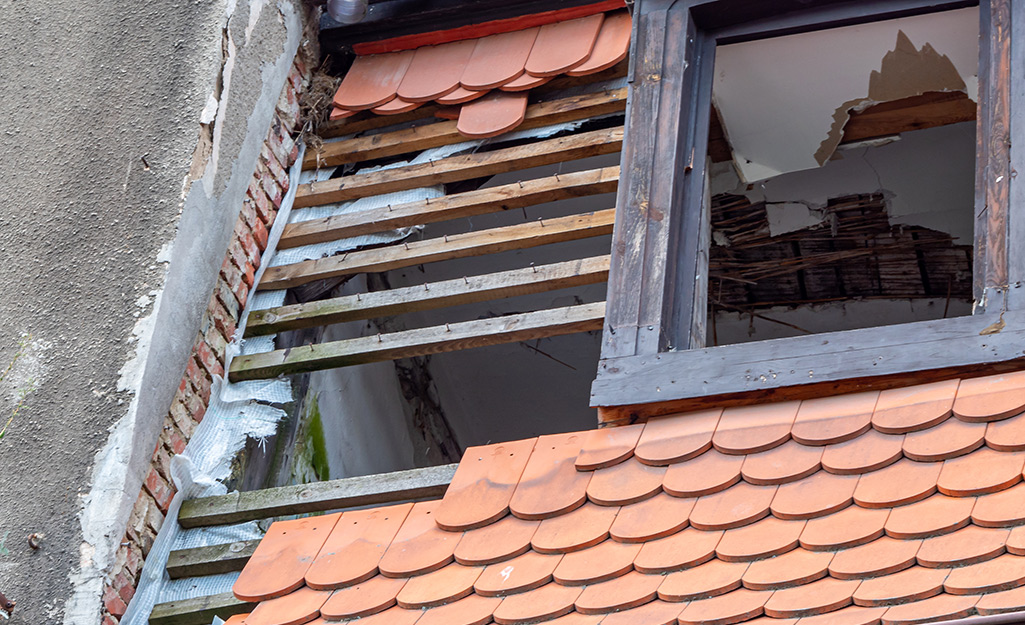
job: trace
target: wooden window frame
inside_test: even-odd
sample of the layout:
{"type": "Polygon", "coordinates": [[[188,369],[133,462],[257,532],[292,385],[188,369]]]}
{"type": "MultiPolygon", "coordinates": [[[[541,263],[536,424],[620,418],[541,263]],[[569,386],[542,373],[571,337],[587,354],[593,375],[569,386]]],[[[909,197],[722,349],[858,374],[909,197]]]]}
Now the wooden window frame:
{"type": "Polygon", "coordinates": [[[705,406],[807,397],[912,384],[957,375],[974,375],[1022,367],[1025,353],[1025,185],[1015,179],[1025,160],[1025,3],[1008,0],[872,0],[853,2],[830,0],[636,0],[628,109],[601,357],[590,400],[604,424],[629,422],[660,414],[705,406]],[[705,193],[705,167],[715,45],[972,6],[980,5],[980,59],[975,204],[974,290],[976,304],[973,316],[705,348],[709,223],[705,193]]]}

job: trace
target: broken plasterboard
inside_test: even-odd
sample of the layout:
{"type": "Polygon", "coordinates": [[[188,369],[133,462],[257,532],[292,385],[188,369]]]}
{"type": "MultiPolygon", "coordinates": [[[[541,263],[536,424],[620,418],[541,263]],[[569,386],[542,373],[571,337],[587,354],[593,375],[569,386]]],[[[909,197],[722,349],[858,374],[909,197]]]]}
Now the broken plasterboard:
{"type": "Polygon", "coordinates": [[[828,160],[839,143],[848,114],[880,102],[900,99],[935,91],[963,91],[973,100],[977,99],[978,37],[978,7],[956,10],[728,45],[717,47],[713,96],[740,175],[745,182],[755,182],[785,173],[820,167],[828,160]]]}

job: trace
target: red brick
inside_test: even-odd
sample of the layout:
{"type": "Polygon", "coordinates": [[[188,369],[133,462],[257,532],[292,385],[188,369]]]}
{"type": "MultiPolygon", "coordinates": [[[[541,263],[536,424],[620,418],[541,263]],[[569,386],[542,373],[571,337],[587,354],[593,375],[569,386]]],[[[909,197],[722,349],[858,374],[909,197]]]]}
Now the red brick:
{"type": "Polygon", "coordinates": [[[253,201],[249,198],[243,201],[243,206],[240,212],[240,218],[250,227],[260,219],[258,215],[253,201]]]}
{"type": "Polygon", "coordinates": [[[282,164],[272,153],[269,145],[265,143],[261,150],[261,158],[262,162],[273,176],[278,183],[283,189],[287,189],[289,185],[289,177],[282,164]]]}
{"type": "Polygon", "coordinates": [[[186,367],[185,373],[194,388],[201,389],[209,385],[208,375],[206,371],[194,357],[190,357],[186,367]]]}
{"type": "MultiPolygon", "coordinates": [[[[212,318],[213,324],[223,336],[230,339],[235,333],[237,319],[233,318],[217,297],[211,299],[207,314],[212,318]]],[[[219,353],[218,358],[222,357],[224,353],[219,353]]]]}
{"type": "Polygon", "coordinates": [[[243,275],[243,279],[249,288],[252,289],[254,285],[255,281],[255,277],[256,269],[252,263],[247,263],[244,274],[243,275]]]}
{"type": "Polygon", "coordinates": [[[273,125],[268,137],[267,144],[271,151],[277,158],[280,163],[287,169],[295,160],[298,150],[287,128],[279,122],[273,125]]]}
{"type": "Polygon", "coordinates": [[[194,392],[189,392],[184,402],[187,411],[196,422],[201,422],[206,410],[206,403],[194,392]]]}
{"type": "Polygon", "coordinates": [[[158,474],[162,477],[170,484],[171,479],[170,468],[170,462],[171,454],[170,450],[165,447],[161,441],[157,445],[154,451],[151,464],[158,474]]]}
{"type": "Polygon", "coordinates": [[[185,436],[190,438],[196,427],[196,420],[194,420],[182,400],[177,398],[172,403],[169,413],[178,427],[185,436]]]}
{"type": "Polygon", "coordinates": [[[244,308],[249,292],[249,288],[241,278],[241,273],[240,276],[239,283],[233,290],[234,295],[239,303],[241,308],[244,308]]]}
{"type": "Polygon", "coordinates": [[[238,302],[227,283],[222,280],[218,280],[215,294],[218,300],[228,313],[230,317],[235,320],[239,319],[241,309],[238,302]]]}
{"type": "Polygon", "coordinates": [[[211,328],[204,336],[205,340],[208,344],[214,353],[224,353],[227,346],[227,337],[221,335],[219,331],[215,328],[211,328]]]}
{"type": "Polygon", "coordinates": [[[175,423],[174,425],[165,430],[166,440],[166,444],[170,450],[174,452],[177,455],[183,453],[187,445],[187,441],[184,437],[178,426],[175,423]]]}
{"type": "Polygon", "coordinates": [[[211,376],[216,375],[223,377],[224,371],[219,355],[214,352],[204,338],[198,341],[194,349],[197,359],[211,376]]]}
{"type": "Polygon", "coordinates": [[[259,221],[254,224],[252,228],[247,227],[238,229],[236,233],[239,245],[243,248],[249,260],[259,266],[262,251],[255,238],[254,231],[267,232],[266,227],[259,221]]]}
{"type": "Polygon", "coordinates": [[[221,277],[225,280],[231,290],[235,293],[238,287],[242,282],[242,274],[240,268],[230,261],[230,258],[225,258],[220,270],[221,277]]]}
{"type": "Polygon", "coordinates": [[[103,618],[101,625],[119,625],[119,620],[115,617],[109,614],[105,614],[103,618]]]}
{"type": "Polygon", "coordinates": [[[144,558],[149,554],[156,536],[156,532],[146,526],[140,538],[140,546],[144,558]]]}
{"type": "Polygon", "coordinates": [[[130,602],[135,593],[134,583],[125,576],[124,573],[119,572],[114,578],[113,586],[117,591],[120,597],[126,604],[130,602]]]}
{"type": "MultiPolygon", "coordinates": [[[[244,268],[248,260],[246,251],[237,237],[233,237],[228,247],[228,252],[227,256],[230,258],[233,265],[240,270],[244,268]]],[[[240,219],[237,223],[236,228],[247,228],[244,221],[240,219]]]]}
{"type": "Polygon", "coordinates": [[[122,600],[116,591],[112,587],[108,586],[104,589],[103,600],[103,604],[106,610],[111,614],[118,617],[123,616],[124,613],[127,607],[126,603],[122,600]]]}
{"type": "Polygon", "coordinates": [[[293,63],[298,72],[305,78],[308,74],[308,65],[303,58],[301,54],[297,54],[294,59],[293,63]]]}
{"type": "Polygon", "coordinates": [[[144,482],[145,488],[153,497],[162,513],[166,512],[174,495],[174,491],[170,484],[162,477],[158,473],[155,468],[151,468],[144,482]]]}
{"type": "Polygon", "coordinates": [[[141,571],[143,563],[143,557],[141,552],[141,548],[138,544],[132,543],[127,546],[128,552],[126,559],[125,569],[133,579],[137,580],[141,571]]]}
{"type": "Polygon", "coordinates": [[[260,178],[260,186],[276,209],[280,208],[281,203],[283,196],[282,190],[271,176],[264,176],[260,178]]]}
{"type": "Polygon", "coordinates": [[[253,230],[253,236],[257,245],[261,251],[266,249],[268,244],[269,234],[268,230],[261,224],[259,222],[253,230]]]}

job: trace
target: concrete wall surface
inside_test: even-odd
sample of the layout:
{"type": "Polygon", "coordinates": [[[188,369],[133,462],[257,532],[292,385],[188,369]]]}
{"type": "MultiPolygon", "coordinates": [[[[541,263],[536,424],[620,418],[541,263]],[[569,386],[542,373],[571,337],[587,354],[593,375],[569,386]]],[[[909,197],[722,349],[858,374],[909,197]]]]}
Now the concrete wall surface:
{"type": "Polygon", "coordinates": [[[0,164],[6,191],[0,210],[0,475],[0,592],[17,603],[11,623],[99,623],[102,587],[182,373],[295,52],[304,39],[300,0],[193,0],[174,2],[32,2],[0,0],[0,164]],[[31,549],[27,536],[44,533],[39,550],[31,549]]]}

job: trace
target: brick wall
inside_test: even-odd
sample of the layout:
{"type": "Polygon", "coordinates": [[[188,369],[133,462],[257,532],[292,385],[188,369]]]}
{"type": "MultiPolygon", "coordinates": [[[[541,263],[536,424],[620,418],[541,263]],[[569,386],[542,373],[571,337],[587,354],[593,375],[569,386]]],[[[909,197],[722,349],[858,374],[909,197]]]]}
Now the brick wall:
{"type": "Polygon", "coordinates": [[[210,397],[213,375],[223,376],[224,349],[234,333],[268,241],[268,234],[289,184],[288,169],[296,159],[298,151],[291,136],[297,129],[299,113],[299,97],[310,80],[309,66],[300,56],[295,60],[277,106],[273,123],[266,139],[221,268],[217,285],[211,297],[189,360],[168,414],[149,471],[134,507],[113,568],[107,579],[103,596],[103,625],[117,625],[133,595],[143,564],[175,493],[169,470],[170,458],[183,451],[196,426],[203,419],[210,397]]]}

